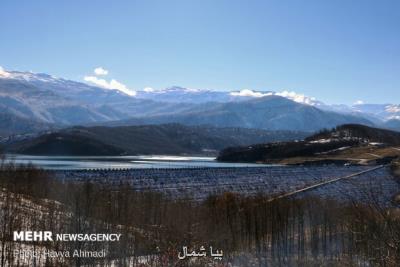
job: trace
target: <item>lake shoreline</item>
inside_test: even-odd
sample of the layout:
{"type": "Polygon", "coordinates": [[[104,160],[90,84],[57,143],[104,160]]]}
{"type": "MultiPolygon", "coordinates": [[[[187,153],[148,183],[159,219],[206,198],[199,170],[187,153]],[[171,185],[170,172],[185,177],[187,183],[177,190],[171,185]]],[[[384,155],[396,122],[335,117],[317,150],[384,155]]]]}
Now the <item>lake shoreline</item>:
{"type": "Polygon", "coordinates": [[[215,157],[186,156],[176,155],[150,155],[128,156],[38,156],[15,154],[5,154],[6,161],[21,165],[31,164],[37,167],[47,170],[73,170],[106,169],[149,169],[158,168],[165,169],[188,168],[208,168],[231,167],[235,168],[242,167],[265,167],[278,166],[273,164],[241,163],[234,163],[220,162],[216,161],[215,157]]]}

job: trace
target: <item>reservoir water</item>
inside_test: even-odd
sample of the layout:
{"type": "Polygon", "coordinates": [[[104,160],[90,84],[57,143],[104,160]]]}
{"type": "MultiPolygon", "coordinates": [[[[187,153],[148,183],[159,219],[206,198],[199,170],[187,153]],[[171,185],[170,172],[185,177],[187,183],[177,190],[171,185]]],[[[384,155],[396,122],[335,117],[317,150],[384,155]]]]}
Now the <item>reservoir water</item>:
{"type": "Polygon", "coordinates": [[[142,169],[149,168],[186,168],[209,167],[259,167],[264,166],[266,167],[274,165],[243,163],[227,163],[217,162],[214,157],[204,157],[157,155],[135,156],[37,156],[8,154],[6,157],[6,161],[10,161],[16,164],[31,164],[44,169],[76,170],[83,169],[109,169],[132,168],[138,168],[142,169]]]}

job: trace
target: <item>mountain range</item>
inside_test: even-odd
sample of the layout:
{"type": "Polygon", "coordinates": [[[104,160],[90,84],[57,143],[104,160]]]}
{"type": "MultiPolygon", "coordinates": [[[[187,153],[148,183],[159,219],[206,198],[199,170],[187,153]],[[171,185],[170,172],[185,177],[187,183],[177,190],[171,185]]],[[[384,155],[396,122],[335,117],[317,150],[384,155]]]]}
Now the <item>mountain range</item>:
{"type": "Polygon", "coordinates": [[[109,123],[109,125],[134,125],[170,123],[174,122],[189,125],[211,125],[219,127],[239,127],[254,128],[268,130],[295,130],[307,132],[312,132],[324,128],[331,128],[337,125],[356,122],[367,125],[372,125],[372,122],[362,117],[355,116],[351,114],[343,114],[322,110],[312,106],[298,103],[286,98],[279,96],[272,95],[254,99],[238,102],[217,103],[198,105],[183,112],[178,112],[167,114],[155,115],[109,123]]]}
{"type": "Polygon", "coordinates": [[[135,96],[128,95],[118,90],[113,90],[56,77],[47,74],[39,73],[12,71],[1,71],[0,76],[0,135],[4,136],[9,135],[69,127],[75,125],[101,125],[112,126],[175,123],[194,125],[208,125],[216,127],[236,127],[255,128],[267,130],[279,130],[316,131],[323,128],[331,128],[341,124],[356,123],[399,129],[400,119],[400,105],[392,104],[364,104],[351,106],[341,105],[327,105],[315,99],[289,92],[255,91],[250,90],[234,91],[220,91],[193,89],[174,86],[160,91],[148,88],[141,91],[137,91],[135,96]]]}

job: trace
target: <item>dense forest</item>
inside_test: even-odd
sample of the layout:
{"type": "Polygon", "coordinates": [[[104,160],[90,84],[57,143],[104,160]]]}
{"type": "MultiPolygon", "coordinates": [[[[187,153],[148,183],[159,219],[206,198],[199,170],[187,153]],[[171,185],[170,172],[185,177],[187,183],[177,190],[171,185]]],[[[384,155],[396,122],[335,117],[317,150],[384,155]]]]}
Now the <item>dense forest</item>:
{"type": "Polygon", "coordinates": [[[268,195],[244,196],[227,192],[221,195],[213,196],[202,202],[191,202],[177,199],[173,200],[154,192],[139,192],[122,181],[118,187],[111,187],[106,184],[96,184],[89,181],[78,183],[56,180],[51,174],[28,166],[23,167],[2,163],[0,175],[1,196],[0,245],[0,266],[103,266],[107,265],[124,266],[313,266],[396,266],[400,261],[400,219],[397,209],[379,206],[371,199],[370,204],[355,203],[339,203],[333,200],[310,198],[287,198],[272,200],[268,195]],[[121,242],[12,242],[12,232],[23,230],[45,230],[57,233],[122,233],[121,242]],[[15,250],[36,250],[70,251],[77,249],[105,249],[106,258],[38,258],[25,260],[14,255],[15,250]],[[182,247],[197,248],[204,245],[222,249],[224,254],[222,261],[206,258],[178,260],[178,254],[182,247]]]}
{"type": "Polygon", "coordinates": [[[304,157],[313,156],[318,153],[335,150],[344,147],[358,146],[361,142],[358,140],[339,140],[327,143],[310,143],[306,141],[279,142],[273,143],[251,145],[253,146],[230,147],[222,150],[217,158],[219,161],[236,162],[269,162],[273,163],[277,160],[295,157],[304,157]]]}
{"type": "Polygon", "coordinates": [[[98,156],[107,155],[170,154],[172,155],[183,154],[206,154],[211,152],[215,154],[219,150],[229,146],[248,145],[254,142],[269,142],[301,139],[307,136],[305,132],[291,131],[269,131],[256,129],[238,128],[220,128],[209,126],[187,126],[179,124],[165,124],[162,125],[122,126],[110,127],[98,126],[88,127],[78,126],[19,140],[6,140],[4,143],[5,149],[10,153],[37,155],[94,155],[98,156]]]}

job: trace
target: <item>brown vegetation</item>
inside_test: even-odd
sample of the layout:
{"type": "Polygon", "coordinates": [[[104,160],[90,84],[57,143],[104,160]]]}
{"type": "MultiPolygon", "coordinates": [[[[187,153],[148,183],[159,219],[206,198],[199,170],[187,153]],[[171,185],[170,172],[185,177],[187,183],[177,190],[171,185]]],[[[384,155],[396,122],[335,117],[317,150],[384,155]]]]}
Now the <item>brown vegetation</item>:
{"type": "Polygon", "coordinates": [[[119,266],[206,266],[227,266],[228,262],[241,266],[308,266],[318,264],[322,266],[353,266],[370,264],[374,266],[396,266],[400,259],[400,227],[398,210],[380,206],[371,199],[371,204],[347,203],[311,198],[285,198],[270,202],[268,196],[246,197],[230,193],[209,197],[205,202],[192,202],[168,199],[161,194],[152,192],[138,192],[123,182],[117,187],[86,182],[82,183],[64,182],[51,178],[49,174],[31,167],[22,168],[4,164],[0,173],[1,199],[0,234],[1,250],[1,266],[33,266],[33,260],[27,262],[13,255],[14,250],[40,250],[45,248],[56,251],[80,249],[97,250],[106,249],[107,258],[38,258],[35,264],[39,266],[90,266],[112,264],[119,266]],[[44,230],[56,233],[122,233],[121,242],[12,242],[12,231],[44,230]],[[221,263],[208,258],[196,261],[178,260],[177,256],[183,245],[196,248],[202,245],[224,249],[224,257],[221,263]]]}
{"type": "Polygon", "coordinates": [[[221,150],[217,160],[231,162],[254,162],[284,164],[321,164],[330,163],[343,165],[344,164],[384,164],[388,163],[394,158],[400,156],[400,133],[393,131],[360,125],[349,124],[340,126],[330,130],[323,130],[315,134],[308,137],[303,141],[282,142],[262,144],[256,144],[251,146],[231,147],[221,150]]]}

